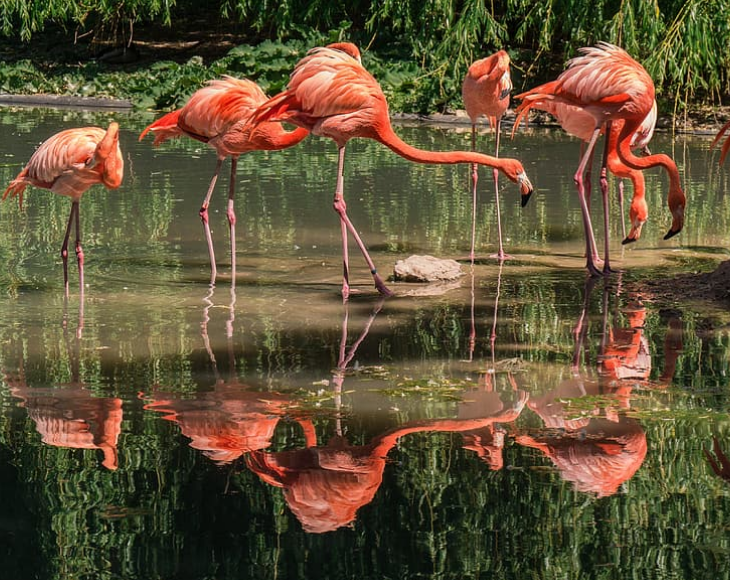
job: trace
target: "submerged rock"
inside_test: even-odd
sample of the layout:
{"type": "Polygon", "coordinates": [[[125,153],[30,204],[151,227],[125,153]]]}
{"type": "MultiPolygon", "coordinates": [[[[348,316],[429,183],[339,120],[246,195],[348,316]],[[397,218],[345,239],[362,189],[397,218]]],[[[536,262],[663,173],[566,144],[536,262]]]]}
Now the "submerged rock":
{"type": "Polygon", "coordinates": [[[455,280],[464,275],[460,264],[456,261],[452,259],[441,259],[428,255],[412,255],[406,259],[397,261],[394,268],[394,280],[408,282],[435,282],[455,280]]]}

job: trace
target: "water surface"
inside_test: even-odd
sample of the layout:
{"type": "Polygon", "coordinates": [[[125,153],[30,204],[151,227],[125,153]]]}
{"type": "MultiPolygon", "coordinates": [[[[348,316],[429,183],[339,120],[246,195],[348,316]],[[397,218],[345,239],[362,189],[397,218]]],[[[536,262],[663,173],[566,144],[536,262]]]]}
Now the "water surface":
{"type": "MultiPolygon", "coordinates": [[[[2,183],[12,179],[42,140],[64,127],[121,122],[126,178],[119,191],[90,190],[81,202],[87,285],[82,299],[72,262],[70,296],[65,300],[59,252],[69,210],[69,201],[32,188],[21,212],[13,201],[0,204],[2,269],[0,308],[0,396],[1,566],[13,578],[405,578],[728,577],[730,484],[713,474],[703,453],[715,437],[730,452],[727,327],[722,313],[700,304],[661,304],[632,290],[644,278],[710,270],[728,255],[730,170],[719,168],[708,137],[656,135],[651,149],[675,157],[688,195],[685,231],[669,241],[661,240],[671,221],[664,198],[668,182],[661,170],[646,172],[650,218],[638,243],[622,247],[618,203],[612,193],[611,256],[622,273],[603,280],[585,280],[581,216],[572,181],[580,146],[558,131],[536,130],[503,140],[502,156],[520,156],[537,190],[527,208],[520,208],[518,187],[500,179],[506,250],[514,257],[501,266],[488,256],[497,249],[491,172],[481,171],[476,265],[468,263],[471,201],[467,166],[415,166],[375,143],[357,141],[348,146],[345,193],[349,211],[382,274],[413,253],[460,260],[465,274],[457,283],[436,288],[391,282],[396,297],[380,300],[356,247],[351,247],[353,298],[342,304],[340,228],[332,207],[337,151],[332,143],[313,137],[287,152],[246,154],[238,163],[236,277],[231,276],[225,201],[229,167],[225,164],[210,209],[220,274],[215,288],[209,287],[208,255],[197,212],[215,166],[215,155],[202,144],[181,140],[156,149],[136,137],[154,116],[4,108],[0,113],[2,183]]],[[[468,148],[467,128],[398,126],[402,138],[427,150],[468,148]]],[[[593,213],[599,240],[604,236],[600,214],[593,213]]],[[[485,130],[480,142],[490,150],[493,142],[485,130]]]]}

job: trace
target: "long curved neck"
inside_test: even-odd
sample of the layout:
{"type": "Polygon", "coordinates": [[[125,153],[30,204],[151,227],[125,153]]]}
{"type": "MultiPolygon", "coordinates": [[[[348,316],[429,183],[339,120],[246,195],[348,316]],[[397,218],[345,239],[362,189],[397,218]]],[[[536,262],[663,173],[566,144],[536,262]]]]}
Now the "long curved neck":
{"type": "Polygon", "coordinates": [[[643,170],[658,166],[662,166],[667,171],[670,181],[670,191],[681,191],[681,186],[679,173],[675,163],[668,155],[662,154],[655,154],[643,157],[635,156],[631,150],[630,143],[631,137],[640,125],[640,121],[627,121],[624,125],[618,138],[618,152],[621,159],[628,167],[639,170],[643,170]]]}
{"type": "Polygon", "coordinates": [[[309,130],[300,127],[298,127],[292,131],[287,131],[283,130],[272,136],[271,142],[275,149],[284,149],[296,145],[309,135],[309,130]]]}
{"type": "Polygon", "coordinates": [[[372,137],[400,156],[410,161],[425,164],[445,164],[474,163],[502,169],[506,166],[502,159],[474,152],[462,151],[441,152],[427,151],[414,147],[401,140],[393,130],[389,122],[381,122],[374,125],[372,137]]]}

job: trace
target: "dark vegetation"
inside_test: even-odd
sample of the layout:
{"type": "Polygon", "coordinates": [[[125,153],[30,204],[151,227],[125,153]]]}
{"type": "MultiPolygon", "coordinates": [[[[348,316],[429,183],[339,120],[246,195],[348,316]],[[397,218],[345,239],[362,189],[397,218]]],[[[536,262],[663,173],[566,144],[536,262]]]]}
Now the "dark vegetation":
{"type": "Polygon", "coordinates": [[[730,4],[720,0],[507,0],[495,3],[476,0],[383,0],[375,2],[356,0],[217,0],[203,3],[192,0],[125,0],[118,2],[78,0],[49,0],[33,3],[17,0],[0,0],[1,63],[0,91],[10,93],[50,93],[128,98],[139,108],[170,108],[180,104],[206,80],[224,73],[249,76],[272,94],[284,85],[292,66],[311,46],[339,40],[355,41],[365,52],[364,63],[382,84],[394,111],[421,113],[443,112],[461,106],[460,85],[469,62],[504,47],[512,56],[516,90],[530,86],[557,74],[578,48],[604,39],[622,45],[646,66],[656,83],[664,114],[683,112],[687,106],[721,105],[730,91],[730,4]]]}

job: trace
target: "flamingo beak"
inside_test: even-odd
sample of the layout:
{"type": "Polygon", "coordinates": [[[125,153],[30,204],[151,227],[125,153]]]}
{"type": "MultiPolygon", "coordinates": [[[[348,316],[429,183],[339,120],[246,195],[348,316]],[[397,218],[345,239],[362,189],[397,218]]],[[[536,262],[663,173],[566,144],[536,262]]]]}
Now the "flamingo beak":
{"type": "Polygon", "coordinates": [[[521,207],[525,207],[527,204],[533,192],[533,187],[530,181],[525,172],[520,172],[517,176],[517,182],[520,187],[521,197],[521,207]]]}
{"type": "Polygon", "coordinates": [[[670,229],[665,235],[662,239],[667,240],[680,233],[681,229],[674,231],[670,228],[670,229]]]}

